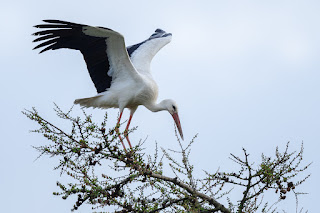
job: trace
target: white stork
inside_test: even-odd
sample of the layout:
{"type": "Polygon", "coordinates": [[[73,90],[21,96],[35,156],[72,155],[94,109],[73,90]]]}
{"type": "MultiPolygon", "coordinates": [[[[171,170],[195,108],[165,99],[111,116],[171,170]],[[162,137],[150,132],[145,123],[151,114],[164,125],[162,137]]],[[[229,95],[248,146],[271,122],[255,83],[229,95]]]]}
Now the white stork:
{"type": "MultiPolygon", "coordinates": [[[[124,38],[120,33],[104,27],[96,27],[80,24],[57,20],[43,20],[46,23],[34,26],[45,30],[37,32],[32,35],[40,36],[33,42],[43,42],[34,48],[46,47],[40,53],[50,50],[54,50],[64,48],[79,50],[82,54],[86,63],[89,73],[98,93],[96,96],[81,99],[77,99],[73,102],[84,107],[105,108],[119,108],[120,114],[117,125],[119,125],[124,108],[130,109],[130,116],[125,131],[127,133],[133,115],[139,105],[143,105],[152,112],[156,112],[166,110],[172,115],[180,135],[183,141],[183,135],[178,113],[178,107],[174,100],[168,99],[156,103],[158,92],[158,87],[151,74],[150,69],[150,64],[152,59],[159,50],[171,41],[172,35],[158,28],[146,41],[130,46],[126,48],[124,38]]],[[[124,134],[131,148],[131,144],[127,134],[124,134]]],[[[121,143],[126,151],[123,141],[119,135],[121,143]]],[[[119,134],[118,128],[116,128],[117,133],[119,134]]]]}

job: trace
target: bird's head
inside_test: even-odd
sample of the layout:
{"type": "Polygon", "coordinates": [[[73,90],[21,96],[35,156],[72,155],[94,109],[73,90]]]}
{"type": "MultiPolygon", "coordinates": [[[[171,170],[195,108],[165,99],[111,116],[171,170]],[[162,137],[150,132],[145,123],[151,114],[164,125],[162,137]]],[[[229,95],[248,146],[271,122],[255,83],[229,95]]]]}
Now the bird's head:
{"type": "Polygon", "coordinates": [[[184,139],[182,130],[178,113],[178,107],[175,101],[170,99],[165,99],[167,100],[163,100],[161,104],[162,104],[167,111],[171,114],[175,122],[177,128],[182,139],[183,141],[184,139]]]}

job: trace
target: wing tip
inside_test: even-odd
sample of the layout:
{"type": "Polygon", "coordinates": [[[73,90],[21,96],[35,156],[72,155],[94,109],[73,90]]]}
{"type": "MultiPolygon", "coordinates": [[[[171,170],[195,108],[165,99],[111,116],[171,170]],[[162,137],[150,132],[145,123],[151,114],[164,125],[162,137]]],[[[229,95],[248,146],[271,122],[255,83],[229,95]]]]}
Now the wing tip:
{"type": "Polygon", "coordinates": [[[44,19],[41,21],[48,23],[57,23],[62,22],[62,21],[55,19],[44,19]]]}

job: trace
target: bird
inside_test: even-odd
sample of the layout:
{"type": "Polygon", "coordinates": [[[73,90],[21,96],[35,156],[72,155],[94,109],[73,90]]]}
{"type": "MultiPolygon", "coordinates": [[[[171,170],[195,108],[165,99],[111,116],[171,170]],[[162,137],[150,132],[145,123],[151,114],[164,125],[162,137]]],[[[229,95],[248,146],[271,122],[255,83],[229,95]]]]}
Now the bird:
{"type": "MultiPolygon", "coordinates": [[[[130,110],[130,116],[126,126],[125,133],[127,133],[132,119],[133,115],[139,106],[142,105],[152,112],[165,111],[169,112],[172,116],[179,133],[182,140],[184,139],[181,125],[178,113],[178,107],[175,101],[171,99],[165,99],[157,104],[158,88],[157,84],[153,78],[150,69],[150,65],[153,58],[160,49],[171,42],[172,34],[160,29],[156,29],[150,37],[139,43],[126,47],[123,35],[111,29],[103,27],[97,27],[65,21],[51,19],[47,19],[41,24],[33,26],[42,30],[33,34],[36,38],[32,42],[41,42],[33,49],[44,48],[38,53],[65,48],[75,50],[79,50],[82,54],[92,81],[97,91],[95,96],[75,100],[73,104],[78,104],[83,107],[89,107],[106,109],[111,108],[119,108],[120,113],[117,121],[116,130],[125,151],[127,150],[119,133],[119,126],[123,111],[126,108],[130,110]]],[[[131,150],[132,146],[128,134],[124,134],[131,150]]]]}

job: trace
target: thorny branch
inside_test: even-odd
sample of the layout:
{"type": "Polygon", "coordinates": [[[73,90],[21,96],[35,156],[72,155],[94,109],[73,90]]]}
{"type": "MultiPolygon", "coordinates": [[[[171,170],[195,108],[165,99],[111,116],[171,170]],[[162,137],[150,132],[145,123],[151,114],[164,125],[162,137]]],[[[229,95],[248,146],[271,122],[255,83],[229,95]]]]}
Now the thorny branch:
{"type": "Polygon", "coordinates": [[[55,110],[59,118],[63,119],[69,122],[71,128],[70,132],[58,127],[40,116],[35,108],[22,111],[28,118],[38,123],[40,127],[32,132],[40,133],[52,143],[34,148],[41,153],[39,157],[45,154],[59,158],[59,164],[53,169],[60,170],[61,175],[65,174],[73,178],[73,182],[65,184],[57,182],[60,192],[54,192],[54,195],[60,196],[64,199],[76,195],[78,198],[72,210],[76,210],[84,203],[91,204],[93,209],[98,208],[116,208],[116,212],[221,212],[225,213],[234,212],[255,212],[261,207],[263,212],[268,212],[273,207],[266,204],[262,205],[262,199],[258,202],[261,195],[268,189],[274,189],[279,195],[279,201],[285,199],[288,192],[293,192],[296,196],[300,194],[293,189],[303,183],[310,175],[295,182],[291,180],[310,166],[301,167],[303,149],[302,145],[300,152],[288,152],[289,142],[284,152],[279,152],[277,147],[275,159],[262,155],[262,162],[255,167],[250,163],[247,152],[243,149],[245,157],[243,159],[231,154],[231,159],[240,166],[240,170],[235,173],[218,172],[213,173],[205,172],[205,178],[196,177],[193,166],[189,160],[191,145],[195,142],[196,135],[185,148],[177,137],[180,147],[179,151],[162,149],[163,157],[159,158],[159,152],[156,144],[154,156],[145,154],[142,147],[144,142],[140,141],[130,152],[126,152],[119,148],[120,142],[115,128],[107,128],[107,113],[100,125],[94,122],[91,115],[87,115],[83,109],[82,116],[72,117],[72,107],[66,114],[56,105],[55,110]],[[243,195],[240,201],[234,204],[228,198],[228,207],[225,207],[219,199],[229,194],[232,190],[224,190],[224,186],[228,184],[238,187],[244,187],[243,195]],[[175,177],[164,175],[163,165],[167,162],[175,177]],[[109,165],[109,169],[105,169],[105,165],[109,165]]]}

